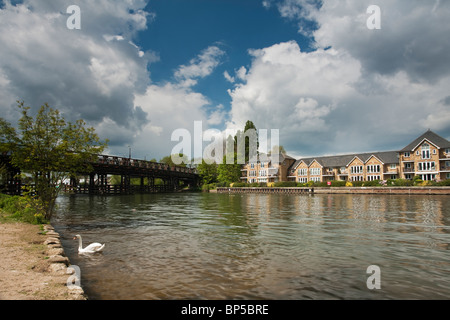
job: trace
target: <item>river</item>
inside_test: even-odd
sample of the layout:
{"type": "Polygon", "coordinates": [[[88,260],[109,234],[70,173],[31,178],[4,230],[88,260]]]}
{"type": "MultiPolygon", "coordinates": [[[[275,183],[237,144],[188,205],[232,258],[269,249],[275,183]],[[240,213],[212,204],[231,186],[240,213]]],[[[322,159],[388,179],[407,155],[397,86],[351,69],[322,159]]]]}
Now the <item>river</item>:
{"type": "Polygon", "coordinates": [[[58,198],[58,212],[51,221],[61,236],[62,243],[71,263],[81,268],[81,283],[89,299],[243,299],[292,300],[317,299],[450,299],[450,196],[324,195],[240,194],[178,193],[117,196],[62,196],[58,198]],[[104,253],[86,256],[77,254],[78,242],[71,239],[77,234],[83,236],[83,247],[92,242],[106,243],[104,253]],[[372,265],[380,267],[380,289],[369,289],[367,268],[372,265]]]}

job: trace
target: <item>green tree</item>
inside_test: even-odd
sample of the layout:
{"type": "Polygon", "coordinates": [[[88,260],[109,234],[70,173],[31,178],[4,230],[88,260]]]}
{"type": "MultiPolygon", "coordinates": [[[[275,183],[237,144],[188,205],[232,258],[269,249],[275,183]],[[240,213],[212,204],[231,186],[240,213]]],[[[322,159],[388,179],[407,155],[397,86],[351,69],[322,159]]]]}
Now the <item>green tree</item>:
{"type": "Polygon", "coordinates": [[[226,161],[226,156],[224,156],[222,164],[219,164],[217,169],[218,177],[218,181],[228,183],[239,182],[241,177],[241,169],[242,165],[238,164],[237,163],[237,156],[235,152],[234,157],[234,164],[227,164],[226,161]]]}
{"type": "Polygon", "coordinates": [[[102,153],[108,142],[101,142],[94,129],[87,127],[83,120],[78,120],[74,123],[66,122],[58,110],[50,108],[48,104],[42,105],[34,119],[29,113],[29,107],[25,107],[23,102],[17,102],[23,116],[19,120],[17,130],[1,118],[0,136],[1,148],[12,150],[11,163],[32,176],[36,196],[39,201],[44,212],[45,219],[49,220],[54,210],[56,199],[62,189],[63,182],[78,173],[93,171],[88,163],[94,161],[98,154],[102,153]]]}
{"type": "Polygon", "coordinates": [[[163,157],[160,161],[160,163],[163,163],[168,165],[172,167],[173,166],[186,167],[186,166],[189,162],[188,157],[185,155],[181,153],[180,154],[176,154],[168,156],[163,157]],[[176,165],[173,160],[174,159],[177,158],[181,159],[181,164],[176,165]]]}
{"type": "Polygon", "coordinates": [[[218,181],[218,166],[215,162],[211,164],[207,164],[203,159],[202,163],[197,166],[197,171],[200,176],[202,180],[202,184],[209,184],[214,183],[218,181]]]}
{"type": "Polygon", "coordinates": [[[270,150],[272,151],[269,151],[268,155],[275,154],[286,154],[286,150],[285,150],[284,146],[280,146],[276,145],[270,150]]]}
{"type": "Polygon", "coordinates": [[[250,158],[257,156],[259,147],[259,142],[258,135],[256,127],[252,121],[248,120],[245,125],[243,133],[239,129],[234,137],[235,145],[235,151],[239,154],[240,150],[239,149],[239,143],[244,143],[244,152],[245,156],[244,157],[245,163],[248,163],[250,158]],[[252,150],[250,146],[251,142],[256,143],[256,146],[253,146],[257,154],[250,154],[252,150]],[[254,133],[256,141],[251,141],[250,138],[254,133]]]}

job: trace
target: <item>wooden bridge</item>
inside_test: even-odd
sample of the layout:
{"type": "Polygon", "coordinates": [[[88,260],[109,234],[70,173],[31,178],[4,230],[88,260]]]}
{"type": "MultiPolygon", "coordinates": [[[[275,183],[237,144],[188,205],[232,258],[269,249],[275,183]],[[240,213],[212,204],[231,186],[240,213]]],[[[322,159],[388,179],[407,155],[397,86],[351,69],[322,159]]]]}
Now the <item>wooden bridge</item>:
{"type": "MultiPolygon", "coordinates": [[[[170,166],[166,164],[123,157],[104,155],[98,155],[95,162],[90,163],[93,169],[91,172],[79,172],[77,178],[72,178],[64,184],[64,191],[71,193],[96,194],[124,194],[141,193],[174,192],[181,190],[187,187],[196,187],[199,183],[199,177],[195,169],[191,168],[175,166],[170,166]],[[111,179],[113,175],[121,178],[119,182],[113,185],[111,179]]],[[[3,193],[15,195],[21,193],[21,189],[22,183],[20,179],[20,170],[11,166],[8,155],[4,154],[0,156],[0,167],[2,164],[6,167],[6,172],[0,184],[0,189],[3,193]]]]}

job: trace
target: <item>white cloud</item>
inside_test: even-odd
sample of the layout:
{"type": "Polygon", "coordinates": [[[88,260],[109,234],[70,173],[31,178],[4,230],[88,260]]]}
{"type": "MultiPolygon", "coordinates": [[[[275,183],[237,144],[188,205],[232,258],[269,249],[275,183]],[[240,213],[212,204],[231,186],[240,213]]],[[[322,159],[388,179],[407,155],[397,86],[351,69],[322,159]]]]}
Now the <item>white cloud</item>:
{"type": "Polygon", "coordinates": [[[228,72],[229,71],[224,71],[224,76],[227,81],[231,83],[234,83],[235,82],[235,78],[231,76],[230,75],[228,72]]]}
{"type": "MultiPolygon", "coordinates": [[[[116,2],[101,0],[96,2],[88,1],[78,1],[77,5],[81,8],[81,30],[69,30],[66,26],[66,21],[71,14],[66,14],[66,8],[73,3],[69,1],[54,2],[41,0],[31,1],[27,0],[13,6],[8,0],[0,11],[0,43],[0,74],[5,81],[6,89],[0,91],[0,109],[5,111],[10,109],[17,99],[23,100],[34,109],[46,102],[65,113],[69,119],[83,118],[95,125],[105,118],[111,119],[119,126],[128,127],[141,123],[135,117],[140,114],[133,104],[134,94],[144,90],[149,80],[147,69],[148,61],[138,48],[125,39],[131,40],[137,32],[145,29],[148,14],[141,10],[145,7],[145,1],[116,2]]],[[[15,117],[9,116],[10,121],[15,117]]]]}
{"type": "Polygon", "coordinates": [[[145,52],[133,41],[137,33],[147,28],[147,24],[155,15],[144,11],[148,1],[140,0],[118,1],[100,0],[95,2],[84,0],[76,1],[81,10],[81,30],[69,30],[66,26],[66,20],[71,15],[66,13],[66,8],[74,3],[69,0],[58,1],[26,0],[14,6],[7,1],[0,11],[0,85],[0,115],[15,123],[19,115],[13,107],[18,98],[35,109],[45,102],[59,109],[69,121],[82,118],[95,127],[100,136],[110,140],[109,152],[120,155],[127,155],[129,144],[133,149],[133,155],[159,158],[171,152],[170,135],[175,128],[188,128],[197,120],[216,124],[224,115],[223,109],[219,108],[208,116],[206,107],[211,103],[206,97],[192,90],[198,79],[209,76],[219,64],[224,52],[217,46],[211,46],[202,51],[198,56],[176,70],[174,82],[158,85],[151,83],[148,65],[159,60],[159,54],[149,51],[145,52]]]}
{"type": "Polygon", "coordinates": [[[215,68],[220,64],[220,58],[226,53],[217,46],[210,46],[204,50],[195,58],[190,60],[189,65],[181,65],[175,73],[175,77],[179,83],[188,86],[192,86],[197,83],[196,78],[203,78],[211,74],[215,68]]]}
{"type": "Polygon", "coordinates": [[[319,1],[305,0],[286,0],[278,3],[279,14],[288,19],[299,20],[299,32],[315,37],[317,51],[302,52],[295,42],[278,43],[266,48],[252,51],[253,61],[241,84],[230,91],[232,102],[230,128],[242,127],[246,120],[253,120],[258,128],[280,128],[281,144],[294,153],[308,155],[332,154],[398,148],[428,128],[436,130],[444,136],[450,136],[450,117],[448,91],[450,84],[450,40],[446,34],[450,34],[450,25],[445,22],[450,13],[450,2],[398,1],[380,1],[376,3],[381,7],[382,30],[370,30],[366,27],[368,1],[324,1],[319,5],[319,1]]]}

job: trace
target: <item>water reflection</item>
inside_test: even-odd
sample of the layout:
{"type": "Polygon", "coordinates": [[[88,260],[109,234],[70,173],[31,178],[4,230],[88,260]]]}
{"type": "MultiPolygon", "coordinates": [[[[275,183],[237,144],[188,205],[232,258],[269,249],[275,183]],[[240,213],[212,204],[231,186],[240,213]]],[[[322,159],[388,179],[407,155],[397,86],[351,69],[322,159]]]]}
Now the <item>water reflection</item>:
{"type": "Polygon", "coordinates": [[[67,196],[59,198],[60,210],[53,223],[62,236],[62,242],[72,263],[80,266],[82,271],[82,283],[91,299],[373,299],[415,299],[447,299],[450,295],[450,260],[448,248],[450,224],[449,197],[429,196],[339,195],[198,194],[116,196],[112,197],[67,196]],[[89,259],[76,254],[76,244],[69,239],[79,232],[87,242],[107,242],[104,254],[89,259]],[[372,292],[366,288],[367,267],[373,264],[380,266],[382,273],[382,290],[372,292]]]}

